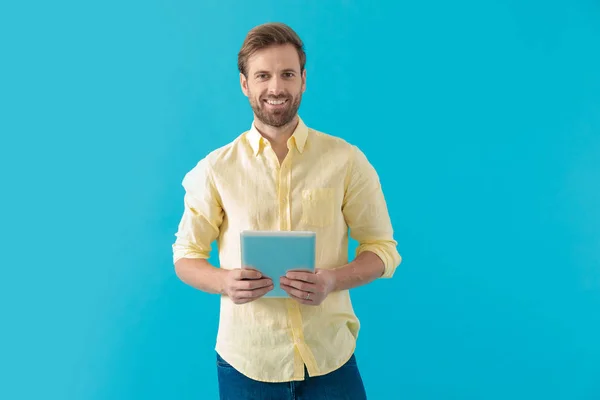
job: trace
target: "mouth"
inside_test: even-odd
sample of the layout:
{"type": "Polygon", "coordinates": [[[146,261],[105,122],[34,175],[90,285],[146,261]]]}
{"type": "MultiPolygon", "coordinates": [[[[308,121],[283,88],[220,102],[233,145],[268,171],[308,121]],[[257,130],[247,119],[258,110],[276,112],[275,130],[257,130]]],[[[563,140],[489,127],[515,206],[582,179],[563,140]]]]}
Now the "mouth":
{"type": "Polygon", "coordinates": [[[264,104],[269,108],[275,109],[284,108],[288,101],[288,99],[267,99],[263,100],[264,104]]]}

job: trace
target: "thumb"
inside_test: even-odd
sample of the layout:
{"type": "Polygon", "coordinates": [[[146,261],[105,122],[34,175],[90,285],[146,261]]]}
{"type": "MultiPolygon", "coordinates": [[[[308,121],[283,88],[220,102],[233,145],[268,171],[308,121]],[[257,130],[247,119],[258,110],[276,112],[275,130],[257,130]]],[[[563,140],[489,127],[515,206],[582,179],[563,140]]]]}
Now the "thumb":
{"type": "Polygon", "coordinates": [[[246,268],[246,267],[242,269],[241,268],[240,279],[258,279],[262,277],[262,275],[258,270],[251,268],[246,268]]]}

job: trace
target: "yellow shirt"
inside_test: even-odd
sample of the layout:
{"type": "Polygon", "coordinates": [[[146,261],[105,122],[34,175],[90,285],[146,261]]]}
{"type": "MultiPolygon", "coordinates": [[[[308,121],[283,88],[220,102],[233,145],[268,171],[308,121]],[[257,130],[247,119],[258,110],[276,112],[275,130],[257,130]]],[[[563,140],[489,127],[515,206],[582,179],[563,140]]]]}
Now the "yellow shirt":
{"type": "MultiPolygon", "coordinates": [[[[217,240],[220,268],[240,268],[240,231],[245,230],[311,230],[317,233],[316,267],[324,269],[341,267],[348,263],[348,234],[359,243],[356,254],[369,250],[383,259],[385,267],[384,278],[391,277],[401,260],[377,173],[362,152],[356,147],[339,138],[310,129],[300,120],[288,143],[289,152],[281,165],[267,140],[253,126],[230,143],[211,152],[186,174],[183,180],[185,206],[173,247],[174,262],[182,258],[209,258],[212,242],[217,240]]],[[[348,290],[330,293],[319,306],[303,305],[290,298],[259,299],[237,306],[226,296],[221,297],[220,318],[215,350],[236,369],[245,375],[258,381],[279,382],[304,379],[304,364],[310,376],[327,374],[344,364],[354,352],[360,324],[353,310],[348,290]]]]}

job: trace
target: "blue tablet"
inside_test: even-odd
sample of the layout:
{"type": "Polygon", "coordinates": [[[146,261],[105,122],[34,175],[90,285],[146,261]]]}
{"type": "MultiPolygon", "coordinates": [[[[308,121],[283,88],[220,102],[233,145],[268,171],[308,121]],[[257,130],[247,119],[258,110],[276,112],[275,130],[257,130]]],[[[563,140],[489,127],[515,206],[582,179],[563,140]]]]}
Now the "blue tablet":
{"type": "Polygon", "coordinates": [[[240,235],[241,245],[241,266],[259,270],[263,275],[272,279],[274,288],[263,297],[271,298],[290,297],[279,285],[279,279],[291,270],[314,272],[316,255],[316,233],[309,231],[242,231],[240,235]]]}

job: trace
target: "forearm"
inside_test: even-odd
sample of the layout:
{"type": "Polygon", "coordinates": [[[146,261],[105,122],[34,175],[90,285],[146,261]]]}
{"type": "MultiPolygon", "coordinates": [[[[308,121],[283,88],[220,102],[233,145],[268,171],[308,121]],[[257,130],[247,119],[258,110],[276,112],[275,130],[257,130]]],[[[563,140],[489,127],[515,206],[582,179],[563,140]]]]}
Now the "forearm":
{"type": "Polygon", "coordinates": [[[349,264],[331,271],[334,273],[335,279],[334,291],[347,290],[370,283],[383,275],[384,269],[384,263],[375,253],[368,251],[364,251],[349,264]]]}
{"type": "Polygon", "coordinates": [[[224,294],[224,282],[226,271],[222,269],[213,266],[205,259],[198,259],[185,258],[178,260],[175,264],[175,271],[180,280],[192,287],[207,293],[216,294],[224,294]]]}

